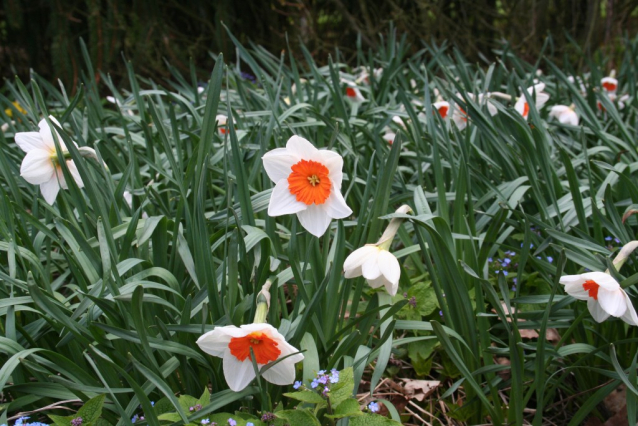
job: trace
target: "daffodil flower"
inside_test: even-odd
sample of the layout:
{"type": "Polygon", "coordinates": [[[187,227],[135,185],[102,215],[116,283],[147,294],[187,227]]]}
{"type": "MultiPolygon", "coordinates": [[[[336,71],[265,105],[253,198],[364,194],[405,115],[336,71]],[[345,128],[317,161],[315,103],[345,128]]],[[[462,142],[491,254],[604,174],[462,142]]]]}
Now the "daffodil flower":
{"type": "Polygon", "coordinates": [[[392,253],[376,244],[369,244],[356,250],[349,255],[344,262],[344,274],[345,278],[354,278],[359,276],[363,276],[372,288],[378,288],[384,286],[387,292],[393,296],[397,293],[400,276],[400,268],[398,260],[392,253]]]}
{"type": "MultiPolygon", "coordinates": [[[[68,185],[64,176],[56,150],[51,128],[44,119],[39,122],[39,132],[20,132],[15,135],[15,142],[26,154],[22,162],[20,171],[23,178],[28,182],[35,185],[40,185],[41,192],[46,202],[52,205],[55,200],[60,189],[68,189],[68,185]]],[[[56,131],[57,138],[67,167],[78,187],[82,188],[84,184],[73,160],[67,157],[68,150],[62,139],[56,131]]],[[[83,147],[79,149],[81,154],[96,158],[95,151],[90,148],[83,147]]],[[[54,117],[50,116],[50,120],[58,125],[60,124],[54,117]]]]}
{"type": "Polygon", "coordinates": [[[328,228],[332,219],[342,219],[352,214],[352,210],[348,207],[341,193],[343,158],[335,152],[330,150],[319,150],[307,140],[298,136],[292,136],[288,141],[285,148],[280,148],[270,151],[263,156],[264,167],[270,179],[276,184],[269,203],[268,212],[269,216],[278,216],[288,214],[296,214],[302,226],[312,234],[318,237],[322,236],[328,228]]]}
{"type": "MultiPolygon", "coordinates": [[[[539,83],[526,89],[529,94],[534,96],[534,103],[536,108],[540,110],[549,99],[549,94],[543,92],[545,85],[544,83],[539,83]]],[[[525,96],[521,96],[517,101],[515,105],[515,109],[526,119],[528,118],[529,112],[530,107],[525,96]]]]}
{"type": "Polygon", "coordinates": [[[216,119],[218,126],[218,131],[220,136],[223,137],[227,132],[228,131],[226,126],[228,118],[226,115],[220,114],[216,116],[215,120],[216,119]]]}
{"type": "Polygon", "coordinates": [[[590,272],[585,274],[561,276],[559,283],[565,285],[565,291],[574,298],[587,301],[588,309],[595,321],[600,322],[604,321],[610,316],[621,318],[625,322],[631,325],[638,325],[638,316],[627,294],[621,287],[619,283],[609,274],[602,272],[590,272]]]}
{"type": "MultiPolygon", "coordinates": [[[[388,250],[397,231],[400,225],[404,219],[400,217],[394,217],[379,240],[376,244],[368,244],[356,250],[349,255],[344,262],[344,274],[345,278],[352,278],[363,276],[372,288],[378,288],[383,286],[389,294],[393,296],[397,293],[400,276],[400,266],[396,257],[388,250]]],[[[399,208],[395,213],[404,214],[411,211],[409,206],[405,205],[399,208]]]]}
{"type": "Polygon", "coordinates": [[[618,80],[612,76],[608,76],[601,79],[601,85],[606,93],[613,93],[615,94],[618,87],[618,80]]]}
{"type": "Polygon", "coordinates": [[[364,98],[362,94],[358,87],[354,84],[349,82],[346,82],[346,87],[345,92],[348,99],[355,103],[360,103],[365,101],[365,96],[364,98]]]}
{"type": "Polygon", "coordinates": [[[569,124],[575,126],[579,125],[579,118],[574,109],[576,107],[572,104],[571,106],[559,105],[552,106],[548,115],[557,119],[560,123],[565,124],[569,124]]]}

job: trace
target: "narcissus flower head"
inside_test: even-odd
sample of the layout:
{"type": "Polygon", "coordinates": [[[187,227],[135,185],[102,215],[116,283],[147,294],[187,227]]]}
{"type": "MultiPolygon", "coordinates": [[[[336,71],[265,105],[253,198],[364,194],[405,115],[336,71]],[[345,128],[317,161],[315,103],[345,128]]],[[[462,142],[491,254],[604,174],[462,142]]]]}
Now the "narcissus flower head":
{"type": "Polygon", "coordinates": [[[601,272],[589,272],[585,274],[561,276],[559,283],[565,285],[565,291],[574,298],[587,301],[587,305],[590,312],[595,321],[602,322],[610,316],[618,317],[630,325],[638,325],[638,316],[626,292],[622,289],[620,285],[611,275],[601,272]]]}
{"type": "Polygon", "coordinates": [[[307,140],[298,136],[292,136],[288,141],[285,148],[279,148],[268,152],[262,157],[266,173],[275,184],[269,204],[268,211],[269,216],[278,216],[288,214],[296,214],[302,226],[312,234],[318,237],[322,236],[329,226],[332,219],[342,219],[352,214],[352,210],[348,207],[341,193],[343,158],[334,151],[317,149],[307,140]]]}
{"type": "Polygon", "coordinates": [[[569,124],[575,126],[577,126],[579,122],[579,118],[574,109],[573,106],[556,105],[551,107],[549,114],[549,116],[557,119],[560,123],[565,124],[569,124]]]}
{"type": "Polygon", "coordinates": [[[227,123],[228,118],[227,116],[222,114],[218,114],[215,119],[216,119],[218,125],[218,129],[219,135],[223,137],[227,132],[228,130],[226,125],[227,123]]]}
{"type": "Polygon", "coordinates": [[[449,102],[443,101],[439,101],[441,102],[436,102],[433,104],[433,108],[437,111],[442,118],[447,118],[449,110],[450,110],[450,106],[449,102]]]}
{"type": "Polygon", "coordinates": [[[400,276],[400,268],[398,260],[392,253],[376,244],[369,244],[352,252],[346,259],[344,263],[344,272],[345,278],[353,278],[363,276],[372,288],[377,288],[384,286],[387,292],[392,296],[396,295],[400,276]]]}
{"type": "Polygon", "coordinates": [[[246,325],[217,327],[199,338],[196,342],[203,351],[213,356],[223,358],[223,370],[226,381],[230,389],[237,392],[247,387],[256,376],[251,358],[251,350],[254,355],[254,359],[259,369],[282,358],[284,358],[260,375],[266,380],[276,385],[288,385],[293,383],[295,378],[295,364],[305,357],[295,348],[286,342],[285,338],[272,325],[265,323],[255,323],[246,325]]]}
{"type": "Polygon", "coordinates": [[[615,78],[611,76],[607,77],[602,78],[601,83],[601,85],[606,93],[615,93],[618,87],[618,80],[615,78]]]}
{"type": "MultiPolygon", "coordinates": [[[[68,189],[68,185],[64,176],[56,150],[52,130],[44,118],[39,123],[39,132],[21,132],[15,134],[15,142],[26,154],[22,162],[20,171],[23,178],[28,182],[35,185],[40,185],[41,192],[46,202],[52,205],[55,200],[60,189],[68,189]]],[[[57,131],[56,135],[67,167],[79,188],[83,187],[83,182],[73,160],[67,158],[68,149],[57,131]]],[[[89,148],[84,147],[80,149],[95,157],[95,151],[89,148]]],[[[54,117],[50,116],[50,120],[58,125],[60,124],[54,117]]]]}
{"type": "Polygon", "coordinates": [[[365,101],[365,99],[361,93],[361,92],[358,87],[354,84],[349,82],[346,82],[346,86],[345,93],[348,99],[349,99],[353,102],[358,103],[365,101]]]}
{"type": "MultiPolygon", "coordinates": [[[[544,83],[539,83],[526,89],[529,95],[533,96],[535,106],[539,111],[549,99],[549,94],[543,92],[545,85],[544,83]]],[[[523,94],[517,101],[515,105],[515,109],[526,119],[528,118],[530,107],[525,96],[523,94]]]]}

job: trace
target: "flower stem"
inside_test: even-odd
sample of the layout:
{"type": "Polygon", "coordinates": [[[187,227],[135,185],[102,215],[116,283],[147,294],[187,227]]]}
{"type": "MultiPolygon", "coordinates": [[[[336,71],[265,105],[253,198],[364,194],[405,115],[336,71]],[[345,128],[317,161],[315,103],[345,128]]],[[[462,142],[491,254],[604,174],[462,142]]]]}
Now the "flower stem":
{"type": "MultiPolygon", "coordinates": [[[[634,240],[624,245],[616,257],[613,261],[614,268],[619,271],[629,257],[632,252],[638,247],[638,240],[634,240]]],[[[609,269],[605,272],[609,273],[609,269]]]]}
{"type": "Polygon", "coordinates": [[[269,289],[273,281],[267,280],[263,286],[261,291],[257,294],[257,305],[254,319],[253,323],[267,323],[266,318],[268,313],[270,302],[270,294],[269,289]]]}
{"type": "MultiPolygon", "coordinates": [[[[405,219],[403,218],[393,218],[379,240],[376,245],[383,250],[387,250],[391,244],[400,226],[405,219]]],[[[406,214],[412,212],[411,208],[407,205],[403,205],[394,212],[396,213],[406,214]]]]}

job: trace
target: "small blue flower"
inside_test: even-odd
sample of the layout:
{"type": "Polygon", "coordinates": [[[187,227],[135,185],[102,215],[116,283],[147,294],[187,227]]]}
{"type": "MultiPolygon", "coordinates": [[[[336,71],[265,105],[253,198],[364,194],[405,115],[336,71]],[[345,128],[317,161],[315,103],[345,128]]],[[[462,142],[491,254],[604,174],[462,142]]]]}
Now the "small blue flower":
{"type": "Polygon", "coordinates": [[[614,243],[615,241],[618,245],[621,241],[617,238],[614,238],[614,243]]]}
{"type": "Polygon", "coordinates": [[[502,263],[504,263],[502,264],[506,266],[509,265],[511,263],[511,259],[509,258],[505,258],[502,263]]]}
{"type": "Polygon", "coordinates": [[[233,420],[235,419],[229,418],[228,421],[228,425],[231,426],[235,426],[237,425],[237,421],[233,420]]]}
{"type": "Polygon", "coordinates": [[[317,380],[319,383],[324,385],[328,383],[328,377],[327,375],[323,375],[318,379],[317,380]]]}
{"type": "Polygon", "coordinates": [[[318,376],[323,375],[326,373],[326,370],[320,370],[317,374],[318,376]]]}
{"type": "Polygon", "coordinates": [[[492,257],[488,257],[488,259],[487,259],[489,263],[492,263],[493,262],[493,258],[492,257]]]}
{"type": "Polygon", "coordinates": [[[502,271],[504,276],[508,276],[508,271],[504,270],[502,271]]]}
{"type": "Polygon", "coordinates": [[[330,377],[330,383],[334,384],[339,382],[339,372],[337,371],[333,371],[330,377]]]}
{"type": "Polygon", "coordinates": [[[199,422],[203,425],[208,425],[210,422],[211,421],[207,418],[200,421],[202,422],[199,422]]]}
{"type": "Polygon", "coordinates": [[[553,261],[553,257],[549,256],[546,258],[549,263],[552,263],[553,261]]]}
{"type": "Polygon", "coordinates": [[[376,402],[371,402],[367,407],[372,413],[376,413],[379,412],[379,406],[376,402]]]}
{"type": "Polygon", "coordinates": [[[150,401],[151,406],[154,407],[155,403],[154,401],[150,401]]]}
{"type": "Polygon", "coordinates": [[[246,426],[254,426],[254,423],[250,422],[248,422],[247,421],[246,426]]]}
{"type": "Polygon", "coordinates": [[[294,389],[298,389],[302,386],[302,382],[300,381],[296,381],[293,386],[294,389]]]}
{"type": "Polygon", "coordinates": [[[136,423],[138,421],[139,417],[136,413],[131,419],[132,424],[133,423],[136,423]]]}
{"type": "Polygon", "coordinates": [[[607,241],[611,241],[612,239],[612,237],[610,236],[608,236],[604,238],[606,242],[607,241]]]}
{"type": "Polygon", "coordinates": [[[317,380],[318,379],[313,379],[313,381],[311,383],[311,388],[315,389],[315,387],[316,389],[319,383],[317,380]]]}
{"type": "Polygon", "coordinates": [[[513,278],[513,282],[516,286],[518,279],[517,281],[517,277],[515,277],[513,278]]]}
{"type": "Polygon", "coordinates": [[[536,258],[540,260],[541,258],[541,256],[536,256],[536,258]]]}
{"type": "Polygon", "coordinates": [[[14,425],[14,426],[18,426],[22,425],[24,421],[30,418],[31,417],[25,416],[17,419],[14,425]]]}
{"type": "Polygon", "coordinates": [[[443,313],[441,309],[439,312],[439,314],[442,318],[443,317],[443,313]]]}

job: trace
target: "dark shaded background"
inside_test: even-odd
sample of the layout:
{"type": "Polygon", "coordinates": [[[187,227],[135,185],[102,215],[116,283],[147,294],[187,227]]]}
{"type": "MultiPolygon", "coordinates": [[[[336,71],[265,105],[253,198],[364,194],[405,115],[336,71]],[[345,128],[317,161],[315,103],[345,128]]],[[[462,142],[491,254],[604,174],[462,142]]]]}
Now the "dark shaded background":
{"type": "Polygon", "coordinates": [[[184,72],[189,73],[189,59],[193,58],[201,76],[207,76],[214,64],[209,52],[221,52],[232,61],[234,57],[234,47],[221,23],[225,24],[242,43],[254,42],[274,53],[286,48],[286,32],[295,54],[302,54],[295,46],[301,38],[319,63],[323,63],[338,45],[346,60],[354,61],[359,32],[361,47],[374,49],[379,42],[379,33],[387,32],[392,21],[399,33],[406,33],[414,52],[423,46],[423,41],[440,43],[444,40],[458,47],[469,60],[478,61],[480,53],[488,58],[506,41],[524,60],[537,60],[547,34],[551,32],[553,42],[546,52],[553,60],[568,61],[577,68],[583,65],[583,53],[599,50],[612,62],[621,54],[623,36],[634,37],[638,29],[638,0],[452,0],[448,1],[426,0],[215,0],[0,0],[0,69],[3,77],[28,77],[29,67],[50,80],[59,78],[67,84],[77,84],[83,64],[78,40],[81,36],[86,42],[95,68],[111,73],[117,83],[125,72],[121,51],[132,61],[137,73],[161,81],[168,73],[164,60],[184,72]]]}

